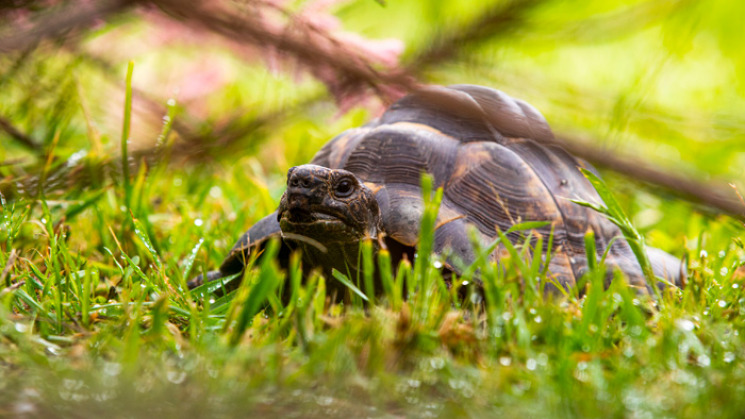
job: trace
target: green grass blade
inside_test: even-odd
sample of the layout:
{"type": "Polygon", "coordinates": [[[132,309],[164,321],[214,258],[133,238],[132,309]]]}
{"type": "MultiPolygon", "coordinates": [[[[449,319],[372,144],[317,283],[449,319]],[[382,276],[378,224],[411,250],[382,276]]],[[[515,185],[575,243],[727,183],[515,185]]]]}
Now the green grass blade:
{"type": "Polygon", "coordinates": [[[652,288],[660,304],[662,303],[661,294],[657,284],[659,282],[666,282],[668,286],[672,285],[660,278],[656,278],[647,254],[645,248],[645,241],[642,235],[636,230],[627,216],[605,183],[596,175],[592,172],[583,168],[579,168],[587,179],[588,179],[601,198],[605,202],[605,206],[600,205],[578,200],[571,201],[595,210],[606,215],[608,219],[620,228],[633,252],[641,268],[648,285],[652,288]]]}
{"type": "Polygon", "coordinates": [[[246,331],[251,325],[254,317],[259,311],[267,300],[269,296],[279,285],[280,279],[277,272],[274,267],[276,257],[279,251],[279,242],[273,239],[267,247],[261,261],[257,279],[255,283],[249,285],[245,278],[239,290],[243,294],[247,294],[246,299],[238,298],[233,301],[233,304],[239,303],[242,307],[239,310],[236,323],[230,337],[230,341],[231,345],[236,345],[240,340],[246,331]]]}
{"type": "Polygon", "coordinates": [[[505,235],[517,231],[522,231],[538,229],[552,223],[549,221],[530,221],[519,223],[512,225],[509,229],[504,232],[505,235]]]}
{"type": "Polygon", "coordinates": [[[200,238],[196,245],[194,246],[185,260],[183,266],[182,277],[185,281],[189,277],[195,260],[200,249],[204,242],[204,238],[200,238]]]}
{"type": "Polygon", "coordinates": [[[369,298],[357,287],[347,278],[347,276],[335,269],[332,272],[332,276],[339,281],[355,294],[363,300],[367,302],[369,301],[369,298]]]}
{"type": "Polygon", "coordinates": [[[375,288],[374,277],[375,271],[374,266],[373,245],[371,240],[368,239],[361,242],[360,248],[362,259],[362,267],[363,281],[366,294],[370,300],[371,303],[375,304],[375,288]]]}
{"type": "Polygon", "coordinates": [[[130,138],[132,103],[132,80],[134,61],[129,61],[127,69],[125,87],[125,98],[123,122],[121,140],[122,181],[126,207],[130,208],[132,193],[129,176],[129,168],[128,145],[130,138]]]}

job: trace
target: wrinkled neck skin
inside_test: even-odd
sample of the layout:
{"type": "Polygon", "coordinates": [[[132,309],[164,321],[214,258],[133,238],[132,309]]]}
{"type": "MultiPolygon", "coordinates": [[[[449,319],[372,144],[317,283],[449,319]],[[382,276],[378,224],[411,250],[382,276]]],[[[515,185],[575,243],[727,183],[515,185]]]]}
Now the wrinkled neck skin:
{"type": "MultiPolygon", "coordinates": [[[[302,244],[303,260],[309,266],[316,266],[323,267],[323,272],[326,278],[330,279],[333,278],[332,273],[334,269],[347,276],[354,281],[357,273],[361,271],[361,266],[362,262],[360,249],[361,245],[360,241],[341,243],[343,242],[339,242],[331,244],[326,248],[326,252],[323,252],[314,246],[306,244],[302,244]]],[[[377,253],[378,247],[374,244],[373,251],[377,253]]]]}
{"type": "MultiPolygon", "coordinates": [[[[327,295],[336,300],[343,298],[347,295],[347,287],[333,277],[333,269],[343,274],[353,283],[358,283],[358,278],[362,278],[362,260],[361,245],[364,239],[352,241],[339,241],[320,244],[312,241],[300,240],[287,238],[302,254],[302,263],[306,272],[319,271],[326,279],[327,295]]],[[[381,246],[376,236],[371,240],[373,253],[374,259],[381,246]]]]}

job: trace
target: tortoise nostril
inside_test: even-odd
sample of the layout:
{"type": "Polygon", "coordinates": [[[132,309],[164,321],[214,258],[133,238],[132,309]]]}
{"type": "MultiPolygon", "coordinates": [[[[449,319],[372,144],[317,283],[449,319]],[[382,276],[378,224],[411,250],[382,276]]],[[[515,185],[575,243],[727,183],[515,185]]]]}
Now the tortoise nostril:
{"type": "Polygon", "coordinates": [[[303,173],[298,173],[296,172],[291,174],[288,184],[289,186],[297,188],[306,188],[304,189],[310,188],[313,182],[311,178],[307,176],[303,173]]]}

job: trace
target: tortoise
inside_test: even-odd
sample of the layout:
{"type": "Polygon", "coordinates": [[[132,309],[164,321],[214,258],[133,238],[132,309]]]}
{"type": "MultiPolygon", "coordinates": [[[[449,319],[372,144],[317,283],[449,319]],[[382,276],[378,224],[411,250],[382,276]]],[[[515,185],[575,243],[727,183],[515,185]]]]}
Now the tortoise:
{"type": "MultiPolygon", "coordinates": [[[[588,163],[549,143],[554,136],[545,119],[535,108],[498,90],[474,85],[455,85],[447,87],[428,87],[405,96],[391,106],[377,119],[361,127],[348,130],[329,141],[308,164],[290,168],[287,175],[287,188],[276,211],[262,219],[241,236],[219,269],[197,277],[188,284],[192,287],[242,272],[251,253],[263,249],[272,238],[281,239],[279,261],[286,269],[291,251],[301,249],[304,273],[319,267],[329,279],[333,269],[353,275],[357,272],[360,242],[372,238],[375,249],[387,247],[394,263],[414,256],[424,206],[420,184],[421,174],[426,172],[433,178],[434,186],[444,188],[434,237],[434,252],[443,256],[444,269],[459,274],[475,257],[470,230],[475,228],[479,240],[488,244],[516,223],[528,221],[548,221],[552,223],[534,229],[532,237],[553,235],[553,246],[548,271],[555,281],[565,287],[575,284],[588,268],[584,240],[587,230],[594,231],[598,256],[610,246],[606,259],[609,272],[620,269],[625,275],[629,285],[646,294],[651,290],[629,245],[623,238],[619,228],[597,212],[572,201],[603,202],[578,167],[596,172],[588,163]]],[[[679,285],[685,276],[680,260],[658,249],[647,248],[655,274],[679,285]]],[[[505,252],[498,247],[490,257],[497,262],[505,252]]],[[[520,232],[508,234],[510,241],[518,241],[520,232]]]]}

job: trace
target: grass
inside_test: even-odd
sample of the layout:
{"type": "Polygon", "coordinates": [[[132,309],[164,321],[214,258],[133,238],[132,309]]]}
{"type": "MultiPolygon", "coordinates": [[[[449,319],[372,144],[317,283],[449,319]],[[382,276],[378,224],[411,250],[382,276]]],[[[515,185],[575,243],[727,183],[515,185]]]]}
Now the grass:
{"type": "MultiPolygon", "coordinates": [[[[457,291],[471,270],[449,290],[426,252],[395,274],[385,253],[376,260],[363,251],[362,264],[383,268],[383,295],[371,292],[368,278],[345,278],[354,297],[345,305],[331,303],[326,294],[327,277],[301,282],[297,258],[285,273],[270,256],[252,265],[237,292],[221,298],[186,290],[185,280],[196,272],[216,266],[242,228],[262,214],[225,222],[235,210],[229,197],[274,193],[226,175],[217,181],[222,193],[218,199],[206,199],[205,186],[184,170],[140,172],[128,187],[80,192],[74,200],[24,199],[3,203],[0,215],[0,267],[4,267],[0,295],[0,412],[33,416],[150,415],[234,416],[251,411],[266,415],[299,416],[397,415],[443,417],[458,415],[600,416],[664,417],[739,416],[745,407],[745,363],[742,229],[734,230],[721,220],[689,243],[690,286],[679,292],[662,294],[660,304],[632,293],[620,275],[609,289],[602,289],[602,264],[587,274],[588,292],[580,299],[577,290],[567,290],[567,297],[546,296],[540,289],[547,279],[525,245],[509,247],[511,257],[503,269],[477,261],[483,279],[485,305],[472,298],[459,300],[457,291]],[[279,296],[288,286],[292,296],[285,304],[279,296]]],[[[439,194],[428,201],[420,249],[430,249],[439,194]]],[[[267,257],[278,250],[270,246],[267,257]]]]}

